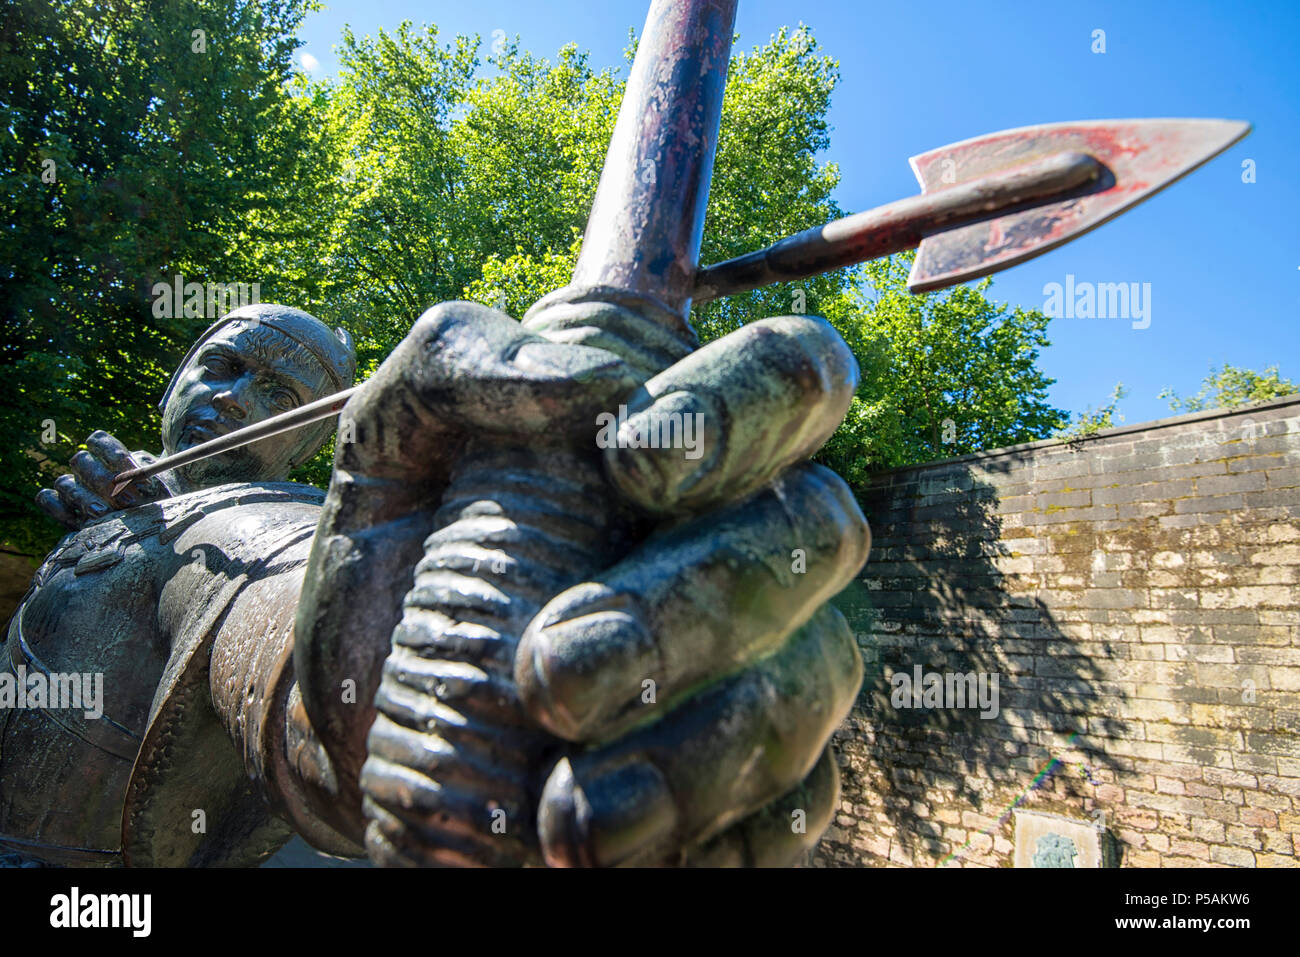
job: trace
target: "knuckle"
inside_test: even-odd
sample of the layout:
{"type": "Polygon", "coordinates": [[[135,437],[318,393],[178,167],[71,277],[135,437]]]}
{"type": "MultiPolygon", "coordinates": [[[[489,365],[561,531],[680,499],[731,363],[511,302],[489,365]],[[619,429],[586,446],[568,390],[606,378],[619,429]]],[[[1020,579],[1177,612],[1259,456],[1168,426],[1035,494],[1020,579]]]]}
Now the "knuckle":
{"type": "Polygon", "coordinates": [[[851,488],[838,474],[824,466],[814,463],[803,463],[803,477],[817,486],[817,491],[828,505],[827,514],[838,543],[839,556],[844,565],[855,573],[866,563],[871,543],[871,535],[869,525],[851,488]]]}
{"type": "Polygon", "coordinates": [[[861,686],[865,671],[862,655],[855,636],[844,615],[829,602],[820,609],[814,619],[822,633],[826,653],[823,659],[831,673],[835,687],[846,702],[845,711],[850,707],[861,686]]]}
{"type": "Polygon", "coordinates": [[[423,348],[430,348],[436,345],[454,322],[453,313],[449,303],[441,303],[424,312],[413,326],[408,338],[423,348]]]}

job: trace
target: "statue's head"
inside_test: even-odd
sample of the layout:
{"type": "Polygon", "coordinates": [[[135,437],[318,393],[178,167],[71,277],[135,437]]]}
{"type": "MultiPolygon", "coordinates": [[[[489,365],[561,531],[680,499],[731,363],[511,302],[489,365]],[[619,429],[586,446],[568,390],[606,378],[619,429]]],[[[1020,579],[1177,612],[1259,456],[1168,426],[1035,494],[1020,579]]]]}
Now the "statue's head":
{"type": "MultiPolygon", "coordinates": [[[[165,455],[177,452],[348,388],[353,382],[356,361],[351,339],[342,329],[331,331],[323,322],[300,310],[276,304],[255,304],[236,309],[209,327],[191,349],[170,382],[160,406],[163,410],[162,439],[165,455]]],[[[178,468],[176,474],[187,490],[231,482],[284,481],[290,470],[308,460],[325,444],[334,428],[333,419],[320,422],[178,468]]]]}

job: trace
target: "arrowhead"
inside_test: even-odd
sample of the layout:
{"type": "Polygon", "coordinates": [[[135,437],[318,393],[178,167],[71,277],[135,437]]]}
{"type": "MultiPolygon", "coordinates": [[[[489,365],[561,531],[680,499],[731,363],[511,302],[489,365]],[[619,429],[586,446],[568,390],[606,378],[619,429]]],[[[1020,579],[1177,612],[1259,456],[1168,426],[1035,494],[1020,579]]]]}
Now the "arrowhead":
{"type": "Polygon", "coordinates": [[[942,288],[1006,269],[1064,244],[1106,222],[1179,179],[1243,138],[1252,128],[1246,121],[1156,119],[1058,123],[1010,130],[971,139],[913,157],[910,162],[924,192],[931,193],[1068,150],[1090,154],[1107,169],[1099,181],[1067,198],[1014,211],[930,235],[920,243],[908,284],[913,293],[942,288]]]}

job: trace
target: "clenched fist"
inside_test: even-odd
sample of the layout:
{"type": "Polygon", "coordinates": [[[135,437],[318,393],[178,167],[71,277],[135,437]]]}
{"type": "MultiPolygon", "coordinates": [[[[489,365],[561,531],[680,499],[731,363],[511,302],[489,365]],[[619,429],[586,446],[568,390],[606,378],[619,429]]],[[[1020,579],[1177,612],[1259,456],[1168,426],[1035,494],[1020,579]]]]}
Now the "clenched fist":
{"type": "MultiPolygon", "coordinates": [[[[388,864],[789,864],[819,839],[838,801],[838,774],[827,742],[850,708],[862,681],[862,663],[846,622],[828,603],[866,561],[870,534],[851,492],[834,473],[805,461],[838,426],[857,384],[857,363],[830,324],[809,316],[759,321],[690,354],[650,379],[609,350],[542,338],[501,313],[470,303],[448,303],[430,310],[342,413],[354,440],[341,444],[298,610],[295,658],[305,706],[339,773],[340,787],[364,804],[370,857],[388,864]],[[361,715],[335,693],[341,676],[359,676],[358,693],[376,705],[361,715]]],[[[607,329],[637,320],[621,305],[585,304],[607,329]]]]}

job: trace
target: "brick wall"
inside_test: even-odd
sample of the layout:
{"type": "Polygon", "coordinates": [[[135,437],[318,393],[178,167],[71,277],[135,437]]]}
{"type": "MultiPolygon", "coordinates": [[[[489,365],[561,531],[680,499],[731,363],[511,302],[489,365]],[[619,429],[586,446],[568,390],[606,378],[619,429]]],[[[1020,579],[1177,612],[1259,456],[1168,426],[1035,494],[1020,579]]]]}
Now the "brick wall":
{"type": "Polygon", "coordinates": [[[1125,866],[1296,866],[1300,852],[1300,395],[1231,413],[1202,413],[1110,431],[1076,443],[1040,442],[883,474],[861,496],[874,536],[870,563],[837,601],[850,619],[866,661],[866,681],[854,711],[836,739],[844,786],[836,823],[811,858],[815,865],[1011,866],[1013,847],[1012,805],[1105,824],[1125,866]],[[999,714],[981,719],[978,709],[894,707],[894,674],[924,672],[998,674],[999,714]]]}

